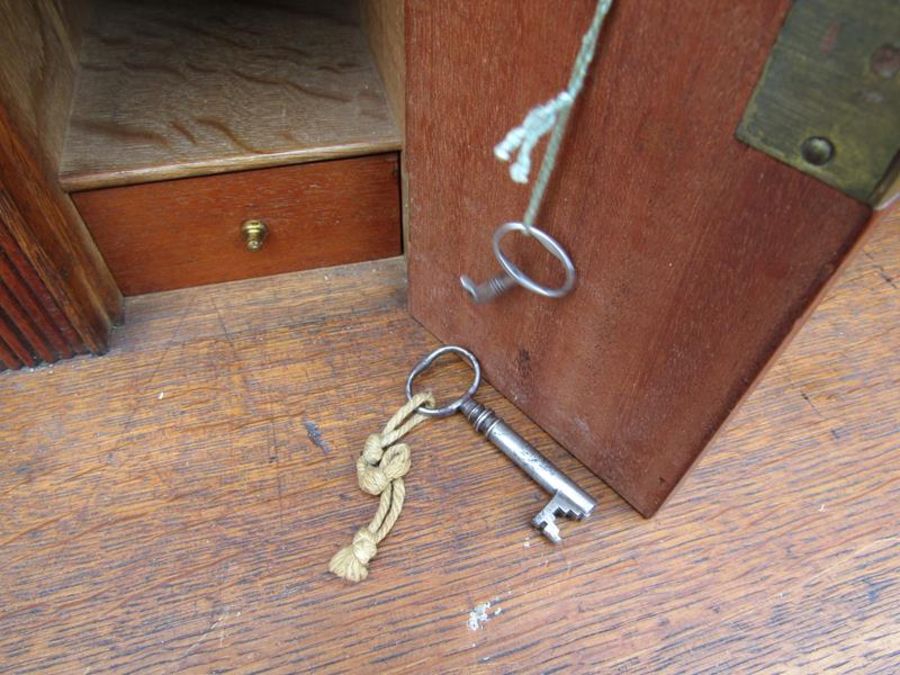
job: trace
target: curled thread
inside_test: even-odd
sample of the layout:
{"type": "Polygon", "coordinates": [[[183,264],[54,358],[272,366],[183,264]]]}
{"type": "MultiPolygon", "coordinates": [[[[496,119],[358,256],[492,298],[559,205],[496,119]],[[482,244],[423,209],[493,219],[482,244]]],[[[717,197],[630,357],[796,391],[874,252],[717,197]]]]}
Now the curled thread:
{"type": "Polygon", "coordinates": [[[531,154],[538,141],[556,125],[560,111],[571,106],[575,100],[568,91],[563,91],[553,99],[537,106],[528,113],[521,125],[509,131],[505,138],[494,149],[494,154],[500,160],[512,163],[509,169],[510,176],[514,182],[524,184],[528,183],[531,166],[531,154]],[[513,162],[513,152],[516,156],[513,162]]]}
{"type": "Polygon", "coordinates": [[[509,171],[512,181],[522,184],[528,183],[532,163],[530,155],[542,137],[552,132],[523,222],[529,235],[540,208],[546,188],[554,169],[571,110],[581,90],[594,55],[603,23],[611,7],[613,0],[599,0],[591,25],[583,37],[566,89],[550,100],[535,107],[528,113],[521,124],[510,131],[494,149],[495,156],[502,161],[511,162],[509,171]]]}

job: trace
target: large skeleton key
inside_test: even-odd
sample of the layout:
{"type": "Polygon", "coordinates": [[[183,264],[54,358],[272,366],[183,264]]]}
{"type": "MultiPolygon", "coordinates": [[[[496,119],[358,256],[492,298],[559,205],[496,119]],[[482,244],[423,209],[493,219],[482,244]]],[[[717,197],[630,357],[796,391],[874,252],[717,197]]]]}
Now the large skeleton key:
{"type": "Polygon", "coordinates": [[[414,379],[431,365],[437,358],[447,353],[457,354],[470,364],[474,372],[473,383],[462,397],[441,408],[420,407],[417,411],[426,416],[445,417],[459,411],[472,424],[476,431],[482,434],[498,448],[514,463],[551,495],[550,501],[532,520],[533,525],[554,543],[559,543],[561,539],[555,517],[560,516],[580,520],[590,515],[596,505],[596,501],[518,434],[490,409],[476,401],[473,397],[480,383],[480,364],[472,353],[461,347],[450,345],[435,350],[416,365],[407,379],[406,388],[407,396],[411,398],[414,379]]]}

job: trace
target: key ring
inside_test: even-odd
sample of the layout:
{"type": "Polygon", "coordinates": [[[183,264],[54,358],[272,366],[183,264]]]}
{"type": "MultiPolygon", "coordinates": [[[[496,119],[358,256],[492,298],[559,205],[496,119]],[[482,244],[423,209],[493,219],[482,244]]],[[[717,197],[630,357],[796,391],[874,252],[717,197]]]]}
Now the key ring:
{"type": "Polygon", "coordinates": [[[431,408],[423,405],[417,408],[416,412],[426,416],[440,418],[447,417],[457,412],[464,402],[472,397],[478,389],[481,379],[481,369],[478,361],[474,354],[464,348],[453,345],[446,345],[433,351],[413,367],[406,381],[406,397],[411,400],[413,396],[412,390],[414,379],[432,365],[435,360],[448,353],[455,353],[470,365],[474,372],[473,381],[464,395],[449,404],[439,408],[431,408]]]}
{"type": "Polygon", "coordinates": [[[489,302],[517,285],[543,297],[556,299],[567,295],[573,288],[576,278],[576,272],[573,262],[564,249],[556,240],[538,228],[532,226],[528,227],[521,222],[509,222],[498,228],[493,235],[492,248],[496,259],[503,269],[502,273],[480,284],[476,283],[466,275],[460,276],[460,283],[475,303],[489,302]],[[534,281],[517,266],[508,259],[501,249],[500,244],[503,237],[511,231],[523,232],[533,237],[554,257],[562,263],[565,273],[565,281],[559,288],[549,288],[534,281]]]}
{"type": "Polygon", "coordinates": [[[493,235],[492,246],[495,257],[507,274],[511,277],[521,286],[539,295],[549,298],[561,298],[570,292],[575,282],[576,271],[571,259],[561,245],[549,235],[534,226],[529,228],[519,222],[509,222],[497,229],[493,235]],[[500,242],[506,234],[513,231],[518,232],[524,232],[535,238],[541,245],[563,265],[566,277],[564,283],[559,288],[549,288],[535,282],[508,259],[501,249],[500,242]]]}

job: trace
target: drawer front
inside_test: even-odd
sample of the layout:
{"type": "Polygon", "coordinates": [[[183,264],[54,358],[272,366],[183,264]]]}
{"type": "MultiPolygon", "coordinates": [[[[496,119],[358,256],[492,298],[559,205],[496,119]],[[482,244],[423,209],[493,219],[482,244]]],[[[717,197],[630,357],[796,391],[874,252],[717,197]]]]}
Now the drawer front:
{"type": "Polygon", "coordinates": [[[71,195],[125,296],[388,257],[402,253],[398,155],[387,154],[79,192],[71,195]],[[250,219],[264,222],[267,233],[259,250],[250,251],[241,225],[250,219]]]}

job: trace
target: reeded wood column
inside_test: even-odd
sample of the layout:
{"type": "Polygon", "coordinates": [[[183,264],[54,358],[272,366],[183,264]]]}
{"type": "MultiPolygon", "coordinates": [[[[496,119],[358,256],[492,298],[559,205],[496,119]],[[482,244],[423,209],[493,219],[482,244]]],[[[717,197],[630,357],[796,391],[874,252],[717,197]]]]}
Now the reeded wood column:
{"type": "Polygon", "coordinates": [[[16,3],[0,0],[0,13],[5,19],[0,25],[0,365],[6,369],[47,362],[86,352],[101,353],[107,349],[111,325],[121,319],[122,296],[74,206],[59,184],[58,170],[77,67],[78,43],[88,15],[87,3],[76,0],[64,3],[16,3]]]}
{"type": "Polygon", "coordinates": [[[68,197],[60,189],[18,127],[13,124],[5,109],[0,108],[0,361],[6,369],[53,361],[86,352],[101,353],[107,350],[111,326],[121,318],[123,298],[68,197]]]}
{"type": "MultiPolygon", "coordinates": [[[[86,351],[84,344],[16,242],[3,221],[0,225],[0,369],[14,369],[23,366],[32,366],[42,361],[51,362],[86,351]]],[[[0,209],[5,213],[10,205],[5,194],[0,197],[0,209]]]]}

